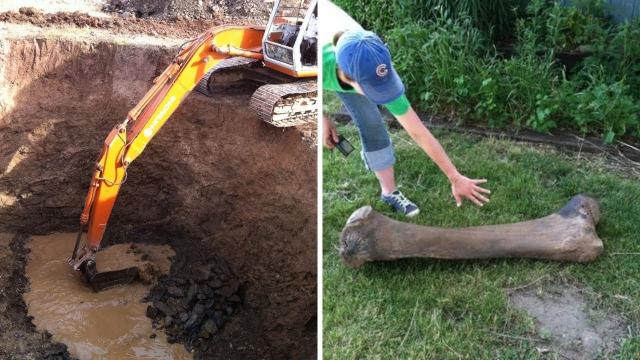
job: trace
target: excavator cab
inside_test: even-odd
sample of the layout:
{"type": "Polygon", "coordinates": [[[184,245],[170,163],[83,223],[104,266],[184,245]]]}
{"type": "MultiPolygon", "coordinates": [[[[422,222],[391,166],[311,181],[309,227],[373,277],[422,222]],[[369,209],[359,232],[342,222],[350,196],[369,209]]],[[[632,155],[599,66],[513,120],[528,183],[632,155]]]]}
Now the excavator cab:
{"type": "Polygon", "coordinates": [[[315,121],[317,117],[317,85],[316,81],[318,57],[318,15],[317,0],[275,0],[273,8],[262,38],[261,58],[245,56],[236,56],[223,61],[205,75],[195,90],[209,97],[215,97],[230,90],[253,86],[254,91],[249,105],[260,119],[274,126],[281,127],[296,126],[315,121]]]}
{"type": "Polygon", "coordinates": [[[275,3],[263,39],[263,53],[266,66],[277,70],[281,69],[285,72],[297,77],[306,77],[317,71],[317,38],[318,34],[317,1],[305,0],[282,0],[275,3]]]}

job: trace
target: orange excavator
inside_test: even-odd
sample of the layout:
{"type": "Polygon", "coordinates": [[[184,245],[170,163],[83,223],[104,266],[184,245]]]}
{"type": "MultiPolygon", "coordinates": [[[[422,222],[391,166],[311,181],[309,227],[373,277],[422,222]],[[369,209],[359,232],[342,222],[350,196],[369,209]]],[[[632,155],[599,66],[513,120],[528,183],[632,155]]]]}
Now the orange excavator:
{"type": "Polygon", "coordinates": [[[279,127],[294,126],[314,121],[317,117],[317,0],[275,0],[266,28],[258,27],[223,26],[210,29],[196,38],[184,44],[172,62],[160,76],[156,78],[152,87],[143,98],[128,114],[125,120],[114,127],[108,135],[96,163],[80,220],[80,228],[69,263],[73,269],[82,273],[86,282],[96,291],[131,282],[139,276],[139,269],[134,267],[120,270],[99,272],[96,265],[96,256],[120,188],[127,178],[127,170],[193,89],[208,96],[215,96],[219,88],[225,88],[238,83],[254,83],[257,87],[251,98],[250,106],[262,120],[279,127]],[[87,232],[85,243],[81,245],[82,233],[87,232]]]}

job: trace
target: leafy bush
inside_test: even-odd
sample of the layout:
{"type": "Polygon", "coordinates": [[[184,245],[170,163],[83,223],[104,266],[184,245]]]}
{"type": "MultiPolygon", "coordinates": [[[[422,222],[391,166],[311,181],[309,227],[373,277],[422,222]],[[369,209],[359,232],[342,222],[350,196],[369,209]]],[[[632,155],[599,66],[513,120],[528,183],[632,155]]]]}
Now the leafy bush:
{"type": "Polygon", "coordinates": [[[530,128],[542,132],[549,132],[558,129],[577,131],[585,135],[600,135],[607,144],[622,136],[640,139],[640,18],[614,26],[609,23],[601,0],[574,0],[576,7],[563,7],[550,0],[531,0],[524,16],[514,20],[515,55],[507,58],[498,55],[491,42],[491,34],[478,27],[476,6],[487,6],[495,1],[480,2],[464,1],[355,1],[341,0],[347,10],[366,19],[376,26],[388,28],[382,34],[389,45],[395,66],[406,84],[408,97],[423,110],[455,118],[458,122],[471,122],[496,127],[530,128]],[[558,52],[571,52],[588,45],[592,54],[568,76],[556,59],[558,52]],[[425,8],[426,3],[440,5],[425,8]]]}
{"type": "Polygon", "coordinates": [[[524,55],[501,61],[492,53],[487,50],[487,41],[473,25],[469,17],[465,16],[455,21],[442,14],[434,20],[404,26],[389,32],[388,38],[395,65],[406,85],[409,98],[420,100],[421,107],[438,113],[453,114],[462,119],[486,122],[495,128],[513,124],[518,127],[528,124],[542,131],[551,130],[555,125],[550,120],[552,108],[548,99],[557,82],[558,74],[549,56],[542,61],[535,55],[524,55]],[[541,115],[534,119],[531,114],[541,115]]]}
{"type": "Polygon", "coordinates": [[[554,1],[544,0],[533,0],[527,8],[527,17],[517,22],[518,33],[528,31],[534,38],[538,51],[544,51],[548,49],[563,52],[569,52],[576,51],[582,45],[590,45],[600,40],[606,36],[607,19],[603,17],[596,17],[591,13],[599,13],[595,8],[604,9],[602,2],[592,1],[584,6],[583,10],[577,7],[565,7],[554,1]]]}
{"type": "Polygon", "coordinates": [[[519,129],[525,125],[546,133],[557,126],[554,118],[559,107],[554,91],[559,81],[557,69],[553,67],[553,62],[550,56],[540,59],[531,55],[521,55],[501,62],[504,75],[501,84],[504,88],[506,105],[502,112],[505,122],[511,118],[513,124],[519,129]]]}
{"type": "Polygon", "coordinates": [[[586,70],[590,85],[582,91],[576,93],[573,98],[568,109],[575,122],[575,126],[584,134],[590,134],[599,133],[603,134],[605,142],[610,143],[617,137],[625,134],[640,135],[640,105],[629,95],[628,88],[623,79],[610,84],[603,67],[592,67],[586,70]]]}
{"type": "Polygon", "coordinates": [[[381,34],[402,24],[432,20],[440,15],[434,9],[440,8],[452,19],[456,19],[464,14],[470,16],[473,25],[492,38],[497,39],[508,37],[515,27],[515,20],[524,10],[528,1],[524,0],[386,0],[370,0],[364,1],[342,0],[336,0],[334,2],[350,14],[365,27],[381,34]]]}

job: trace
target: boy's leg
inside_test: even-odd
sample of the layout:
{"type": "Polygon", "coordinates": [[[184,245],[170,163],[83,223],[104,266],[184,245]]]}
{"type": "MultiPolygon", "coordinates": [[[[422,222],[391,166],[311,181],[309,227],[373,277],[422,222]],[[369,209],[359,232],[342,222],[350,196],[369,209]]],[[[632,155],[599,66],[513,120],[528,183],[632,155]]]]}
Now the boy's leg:
{"type": "Polygon", "coordinates": [[[368,169],[373,171],[378,179],[381,187],[381,200],[409,217],[419,214],[419,208],[402,194],[396,187],[394,171],[395,156],[390,138],[380,112],[376,105],[362,95],[350,93],[337,93],[350,113],[359,130],[363,146],[362,157],[368,169]]]}
{"type": "Polygon", "coordinates": [[[392,165],[386,169],[377,171],[374,172],[380,183],[381,189],[383,195],[387,195],[393,192],[397,189],[394,174],[394,169],[392,165]]]}
{"type": "Polygon", "coordinates": [[[351,93],[337,93],[350,114],[359,131],[362,142],[363,149],[361,155],[367,168],[374,172],[379,181],[383,195],[388,194],[396,190],[396,185],[394,175],[393,166],[395,162],[395,157],[392,144],[381,114],[377,106],[365,97],[359,94],[351,93]]]}

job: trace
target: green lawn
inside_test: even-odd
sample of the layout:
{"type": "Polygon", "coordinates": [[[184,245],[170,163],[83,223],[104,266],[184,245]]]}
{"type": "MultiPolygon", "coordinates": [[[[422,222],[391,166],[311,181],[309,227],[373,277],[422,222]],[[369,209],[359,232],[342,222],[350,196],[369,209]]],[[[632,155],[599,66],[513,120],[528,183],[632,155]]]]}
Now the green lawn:
{"type": "MultiPolygon", "coordinates": [[[[337,250],[340,231],[349,215],[361,206],[372,205],[376,210],[397,219],[401,219],[379,200],[379,189],[374,175],[365,171],[357,151],[346,159],[340,154],[324,150],[324,357],[332,359],[375,358],[380,359],[409,358],[442,359],[537,359],[536,342],[524,338],[541,339],[546,334],[536,334],[534,322],[524,314],[507,307],[507,289],[524,285],[544,277],[534,285],[543,287],[545,282],[565,281],[593,290],[587,300],[596,307],[622,314],[628,321],[635,336],[625,342],[618,359],[640,359],[640,255],[610,255],[615,252],[640,252],[640,181],[611,169],[604,157],[583,157],[496,139],[481,139],[445,132],[435,132],[461,173],[473,178],[488,178],[487,187],[492,190],[491,202],[481,209],[466,202],[462,208],[456,208],[447,180],[402,130],[392,134],[398,160],[396,171],[399,188],[422,208],[420,215],[409,221],[421,224],[446,227],[482,225],[515,222],[544,216],[564,205],[573,195],[584,192],[600,200],[602,217],[597,230],[605,245],[605,251],[596,262],[589,264],[573,264],[517,259],[484,261],[408,260],[367,264],[356,270],[346,268],[340,262],[337,250]]],[[[356,129],[350,124],[338,129],[360,149],[356,129]]]]}

